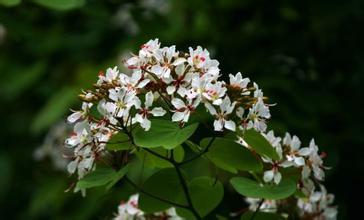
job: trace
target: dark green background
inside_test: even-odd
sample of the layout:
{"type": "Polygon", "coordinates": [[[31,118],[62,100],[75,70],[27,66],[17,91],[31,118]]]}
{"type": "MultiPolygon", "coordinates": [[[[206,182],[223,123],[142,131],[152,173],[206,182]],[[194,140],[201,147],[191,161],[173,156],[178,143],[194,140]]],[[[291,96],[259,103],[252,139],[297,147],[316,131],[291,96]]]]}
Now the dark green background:
{"type": "Polygon", "coordinates": [[[65,219],[103,219],[115,213],[119,198],[93,191],[85,200],[78,195],[62,193],[71,182],[65,173],[53,170],[50,161],[36,162],[32,157],[34,149],[41,144],[50,125],[65,118],[69,107],[80,105],[76,95],[81,88],[89,88],[100,70],[119,64],[121,54],[130,51],[136,52],[141,44],[152,38],[159,38],[163,45],[176,44],[180,50],[187,50],[189,46],[200,45],[209,49],[213,57],[219,60],[223,76],[240,71],[259,84],[272,103],[278,103],[272,110],[273,117],[269,126],[281,134],[288,130],[299,136],[307,144],[312,136],[321,148],[328,154],[326,164],[331,167],[326,182],[329,191],[335,193],[340,219],[363,219],[362,203],[355,200],[363,198],[364,161],[363,138],[362,82],[364,77],[364,1],[358,0],[287,1],[269,0],[198,0],[168,1],[169,8],[164,14],[146,7],[138,1],[103,1],[89,0],[84,4],[79,0],[80,4],[68,10],[59,10],[56,3],[51,8],[27,0],[14,7],[0,6],[0,24],[6,28],[6,35],[0,38],[0,125],[0,202],[1,218],[8,219],[65,219]],[[120,7],[129,8],[130,15],[139,28],[139,32],[135,33],[125,28],[130,22],[122,24],[114,18],[120,7]]]}

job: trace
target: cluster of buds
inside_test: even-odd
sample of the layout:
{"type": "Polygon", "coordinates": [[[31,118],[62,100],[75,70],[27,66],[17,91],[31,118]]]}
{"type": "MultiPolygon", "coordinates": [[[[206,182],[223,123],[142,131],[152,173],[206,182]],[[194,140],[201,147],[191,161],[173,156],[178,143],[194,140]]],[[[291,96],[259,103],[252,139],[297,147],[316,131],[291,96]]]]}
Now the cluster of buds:
{"type": "Polygon", "coordinates": [[[240,72],[235,75],[230,74],[230,83],[219,80],[220,72],[218,60],[211,59],[208,51],[199,47],[195,49],[189,47],[189,54],[176,51],[175,46],[167,47],[161,47],[157,39],[150,41],[143,45],[137,55],[133,55],[123,63],[131,71],[127,74],[119,72],[117,67],[107,69],[106,73],[100,73],[94,90],[85,91],[79,96],[83,99],[82,109],[74,112],[68,118],[68,122],[75,123],[73,136],[66,140],[66,144],[74,149],[75,157],[68,167],[69,173],[77,171],[80,178],[86,173],[92,170],[94,162],[104,151],[106,142],[115,134],[124,128],[138,124],[147,131],[153,126],[149,120],[153,117],[166,117],[182,126],[189,121],[190,115],[194,113],[199,106],[204,106],[215,119],[213,126],[215,131],[229,130],[233,131],[253,128],[261,132],[266,130],[266,120],[270,118],[269,106],[263,102],[266,99],[256,83],[251,83],[248,78],[243,78],[240,72]],[[93,106],[98,114],[91,114],[93,106]]]}
{"type": "Polygon", "coordinates": [[[182,220],[182,218],[177,215],[175,208],[170,208],[162,212],[159,212],[151,214],[146,214],[141,210],[138,207],[138,203],[139,195],[135,194],[131,196],[127,202],[121,202],[121,203],[118,207],[118,212],[116,216],[115,215],[114,220],[167,220],[182,220]]]}

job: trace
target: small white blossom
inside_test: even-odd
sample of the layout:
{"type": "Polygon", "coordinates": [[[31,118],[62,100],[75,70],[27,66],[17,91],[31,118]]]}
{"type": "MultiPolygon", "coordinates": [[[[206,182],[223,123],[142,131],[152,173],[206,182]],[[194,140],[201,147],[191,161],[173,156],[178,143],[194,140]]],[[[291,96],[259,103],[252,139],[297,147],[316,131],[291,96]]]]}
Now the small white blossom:
{"type": "Polygon", "coordinates": [[[235,107],[235,103],[231,103],[230,99],[227,95],[219,106],[220,110],[218,112],[211,104],[207,103],[205,105],[208,110],[216,119],[214,122],[214,127],[215,131],[222,131],[224,127],[225,128],[229,130],[235,131],[236,127],[235,122],[231,120],[226,120],[228,119],[228,115],[231,114],[235,107]]]}
{"type": "Polygon", "coordinates": [[[131,107],[136,105],[140,102],[133,91],[128,91],[124,89],[120,88],[121,89],[110,89],[109,92],[109,98],[114,102],[106,102],[105,105],[105,109],[110,113],[116,116],[117,117],[123,117],[128,115],[131,107]]]}
{"type": "Polygon", "coordinates": [[[229,74],[230,84],[230,86],[241,89],[245,89],[250,81],[250,79],[248,78],[243,78],[240,72],[238,72],[235,76],[231,74],[229,74]]]}
{"type": "Polygon", "coordinates": [[[165,115],[166,111],[162,108],[160,107],[156,107],[150,110],[149,108],[152,106],[154,97],[153,93],[150,90],[145,96],[145,100],[144,107],[140,107],[138,112],[133,119],[134,120],[139,123],[140,123],[141,127],[145,129],[147,131],[149,130],[151,126],[151,122],[148,118],[149,115],[157,116],[161,116],[165,115]]]}
{"type": "Polygon", "coordinates": [[[297,167],[300,167],[305,165],[305,161],[304,157],[308,156],[310,153],[310,148],[304,147],[305,148],[300,148],[301,144],[301,142],[298,138],[298,137],[294,135],[293,137],[288,133],[287,132],[283,140],[283,145],[288,146],[289,150],[286,155],[287,161],[286,165],[288,166],[293,165],[297,167]]]}
{"type": "Polygon", "coordinates": [[[264,132],[266,130],[267,126],[265,120],[270,118],[271,117],[268,106],[265,105],[262,99],[263,98],[258,98],[258,100],[250,109],[247,117],[249,120],[249,121],[247,125],[247,129],[253,128],[257,130],[258,131],[264,132]]]}
{"type": "Polygon", "coordinates": [[[191,112],[195,111],[196,107],[198,106],[200,102],[198,99],[192,100],[193,99],[188,99],[188,104],[185,104],[185,102],[178,98],[174,98],[171,102],[174,107],[175,108],[174,113],[172,116],[172,121],[177,122],[187,122],[191,113],[191,112]]]}

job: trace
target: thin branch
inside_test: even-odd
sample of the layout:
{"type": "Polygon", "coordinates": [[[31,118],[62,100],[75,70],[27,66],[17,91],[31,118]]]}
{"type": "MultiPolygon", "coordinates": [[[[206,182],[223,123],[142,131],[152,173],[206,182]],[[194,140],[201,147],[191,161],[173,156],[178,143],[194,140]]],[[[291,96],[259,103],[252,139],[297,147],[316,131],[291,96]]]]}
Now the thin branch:
{"type": "Polygon", "coordinates": [[[201,219],[201,218],[193,206],[191,197],[188,190],[187,184],[178,165],[176,163],[174,166],[176,170],[181,184],[185,195],[187,200],[189,210],[191,211],[196,218],[197,219],[201,219]]]}
{"type": "Polygon", "coordinates": [[[208,144],[205,149],[198,154],[191,158],[184,161],[178,164],[181,165],[182,165],[190,162],[198,158],[208,152],[208,151],[216,137],[215,136],[213,137],[212,138],[208,144]]]}
{"type": "Polygon", "coordinates": [[[251,217],[250,220],[254,220],[255,217],[260,209],[260,208],[262,205],[264,201],[264,199],[262,199],[259,203],[257,208],[251,217]]]}
{"type": "Polygon", "coordinates": [[[167,200],[157,196],[145,191],[138,186],[138,185],[133,182],[127,177],[125,175],[124,179],[137,190],[142,193],[147,195],[153,198],[161,201],[171,205],[174,206],[186,209],[189,209],[189,207],[185,205],[180,204],[167,200]]]}

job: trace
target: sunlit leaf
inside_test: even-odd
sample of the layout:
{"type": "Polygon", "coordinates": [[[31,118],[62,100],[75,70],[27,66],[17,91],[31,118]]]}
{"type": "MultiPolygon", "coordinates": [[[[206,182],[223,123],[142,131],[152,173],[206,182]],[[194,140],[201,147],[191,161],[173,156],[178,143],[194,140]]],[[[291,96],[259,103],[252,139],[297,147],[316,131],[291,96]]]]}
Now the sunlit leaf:
{"type": "Polygon", "coordinates": [[[249,129],[244,132],[244,139],[248,144],[249,146],[255,150],[258,154],[266,156],[275,160],[279,160],[279,156],[273,147],[268,141],[265,137],[263,137],[260,133],[253,129],[249,129]]]}
{"type": "Polygon", "coordinates": [[[162,147],[168,149],[172,149],[183,143],[185,141],[194,133],[197,128],[198,124],[194,124],[186,126],[187,127],[180,128],[177,124],[167,120],[153,119],[151,120],[152,124],[150,131],[145,131],[140,127],[136,128],[133,133],[136,145],[147,148],[162,147]]]}

